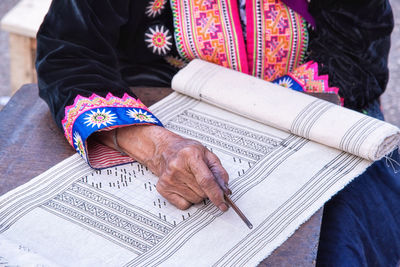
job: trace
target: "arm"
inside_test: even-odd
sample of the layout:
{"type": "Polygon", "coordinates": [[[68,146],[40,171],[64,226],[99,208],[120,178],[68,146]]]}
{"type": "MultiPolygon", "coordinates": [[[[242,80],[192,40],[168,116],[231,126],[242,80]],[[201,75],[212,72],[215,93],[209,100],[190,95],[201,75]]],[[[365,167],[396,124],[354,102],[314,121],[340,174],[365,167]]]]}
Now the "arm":
{"type": "Polygon", "coordinates": [[[120,30],[129,20],[130,1],[124,0],[115,1],[75,0],[60,0],[53,2],[47,15],[37,35],[38,44],[36,65],[38,73],[39,94],[47,103],[58,126],[62,128],[68,141],[81,156],[94,168],[103,168],[133,161],[128,157],[123,157],[116,151],[103,146],[90,137],[93,133],[127,125],[155,124],[162,125],[130,90],[121,77],[118,64],[117,47],[120,37],[120,30]],[[101,156],[107,154],[107,159],[101,156]]]}
{"type": "Polygon", "coordinates": [[[126,0],[58,0],[53,2],[38,35],[37,67],[39,79],[40,96],[47,102],[58,126],[63,129],[67,140],[93,168],[103,168],[128,162],[132,162],[134,158],[145,164],[160,178],[156,188],[161,194],[178,207],[184,209],[208,196],[222,211],[227,209],[219,183],[223,188],[229,178],[216,156],[198,143],[178,136],[163,128],[158,119],[131,93],[127,84],[123,81],[119,72],[117,49],[120,36],[120,30],[130,19],[130,10],[139,2],[126,0]],[[124,156],[116,149],[111,137],[118,127],[118,142],[128,156],[124,156]]]}

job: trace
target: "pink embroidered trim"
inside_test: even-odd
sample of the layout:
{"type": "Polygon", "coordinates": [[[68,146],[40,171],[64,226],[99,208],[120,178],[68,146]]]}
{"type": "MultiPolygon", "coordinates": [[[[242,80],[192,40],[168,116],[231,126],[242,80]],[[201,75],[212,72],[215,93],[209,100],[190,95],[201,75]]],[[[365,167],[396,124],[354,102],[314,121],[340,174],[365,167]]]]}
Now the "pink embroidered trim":
{"type": "Polygon", "coordinates": [[[109,92],[105,98],[101,97],[93,93],[89,98],[78,95],[75,99],[73,105],[67,106],[65,109],[65,116],[62,122],[63,127],[65,136],[70,144],[73,146],[73,136],[72,132],[73,126],[77,118],[83,113],[87,111],[95,108],[108,107],[128,107],[139,108],[143,109],[148,110],[146,106],[138,99],[132,97],[125,93],[122,98],[115,97],[109,92]]]}
{"type": "Polygon", "coordinates": [[[323,93],[325,92],[338,94],[340,88],[334,87],[329,87],[328,81],[329,79],[328,75],[318,75],[318,63],[310,61],[295,69],[293,72],[289,73],[290,78],[291,77],[301,85],[306,92],[323,93]]]}
{"type": "Polygon", "coordinates": [[[248,69],[245,45],[239,17],[239,11],[237,5],[237,0],[209,0],[205,1],[189,0],[171,0],[171,4],[174,20],[175,38],[178,51],[181,56],[187,60],[198,58],[226,67],[242,72],[248,73],[248,69]]]}

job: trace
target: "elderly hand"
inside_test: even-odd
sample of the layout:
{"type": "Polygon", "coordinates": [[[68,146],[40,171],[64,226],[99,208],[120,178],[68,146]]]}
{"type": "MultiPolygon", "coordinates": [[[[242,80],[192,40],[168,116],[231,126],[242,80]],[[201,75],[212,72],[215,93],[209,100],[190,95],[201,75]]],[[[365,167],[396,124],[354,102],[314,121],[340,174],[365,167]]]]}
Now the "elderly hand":
{"type": "MultiPolygon", "coordinates": [[[[188,209],[192,204],[201,202],[204,198],[208,197],[221,211],[226,211],[228,207],[224,199],[223,191],[228,192],[227,184],[229,177],[216,155],[211,152],[200,143],[196,141],[184,138],[162,127],[151,125],[141,125],[118,128],[118,143],[124,152],[139,162],[147,166],[159,179],[156,187],[159,193],[174,205],[180,209],[188,209]]],[[[111,133],[103,133],[102,142],[109,146],[114,147],[111,137],[111,133]]]]}

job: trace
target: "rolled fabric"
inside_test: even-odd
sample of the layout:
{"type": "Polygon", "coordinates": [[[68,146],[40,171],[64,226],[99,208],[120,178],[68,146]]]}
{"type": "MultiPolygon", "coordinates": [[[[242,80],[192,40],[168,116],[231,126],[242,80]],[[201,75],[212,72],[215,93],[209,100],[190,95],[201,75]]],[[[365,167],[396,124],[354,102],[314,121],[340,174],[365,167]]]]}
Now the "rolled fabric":
{"type": "Polygon", "coordinates": [[[339,106],[303,93],[288,89],[252,76],[229,69],[201,60],[195,59],[175,75],[172,81],[172,88],[176,91],[256,121],[297,135],[328,146],[353,154],[368,160],[375,161],[380,159],[394,150],[400,145],[400,129],[386,122],[375,119],[358,112],[339,106]]]}

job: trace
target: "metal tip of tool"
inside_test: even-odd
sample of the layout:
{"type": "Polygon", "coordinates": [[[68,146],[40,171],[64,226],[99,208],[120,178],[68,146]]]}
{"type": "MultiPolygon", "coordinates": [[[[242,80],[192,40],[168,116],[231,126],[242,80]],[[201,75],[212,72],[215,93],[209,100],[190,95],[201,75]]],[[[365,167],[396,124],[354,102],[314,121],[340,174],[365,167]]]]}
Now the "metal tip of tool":
{"type": "Polygon", "coordinates": [[[247,216],[246,218],[243,214],[243,217],[239,215],[245,223],[250,230],[251,228],[252,230],[253,226],[247,218],[247,216]]]}

